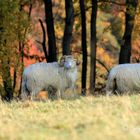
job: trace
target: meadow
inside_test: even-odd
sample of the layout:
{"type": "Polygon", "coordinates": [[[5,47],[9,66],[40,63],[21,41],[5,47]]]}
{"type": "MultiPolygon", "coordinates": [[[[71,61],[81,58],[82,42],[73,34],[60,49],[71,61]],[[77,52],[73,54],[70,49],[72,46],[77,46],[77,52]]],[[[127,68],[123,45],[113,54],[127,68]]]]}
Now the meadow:
{"type": "Polygon", "coordinates": [[[95,97],[91,96],[85,97],[81,97],[77,99],[69,100],[62,100],[42,102],[33,102],[29,101],[23,102],[18,102],[14,101],[11,103],[6,103],[0,102],[0,140],[113,140],[140,140],[140,95],[134,95],[130,96],[126,95],[124,96],[117,96],[107,97],[103,96],[95,97]]]}

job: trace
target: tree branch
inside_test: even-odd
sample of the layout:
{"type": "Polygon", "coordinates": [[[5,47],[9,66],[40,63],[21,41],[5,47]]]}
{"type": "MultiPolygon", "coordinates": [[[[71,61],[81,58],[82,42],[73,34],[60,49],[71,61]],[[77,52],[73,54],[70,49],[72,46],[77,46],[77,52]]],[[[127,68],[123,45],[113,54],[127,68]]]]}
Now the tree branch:
{"type": "MultiPolygon", "coordinates": [[[[96,58],[96,61],[105,68],[108,73],[109,73],[110,69],[111,68],[109,68],[100,60],[96,58]]],[[[77,53],[81,55],[82,53],[82,51],[72,51],[72,53],[77,53]]],[[[61,54],[62,52],[61,51],[56,54],[61,54]]],[[[92,55],[88,54],[86,55],[89,57],[92,55]]]]}
{"type": "Polygon", "coordinates": [[[35,40],[38,44],[42,45],[42,42],[38,41],[40,40],[35,40]]]}
{"type": "Polygon", "coordinates": [[[46,48],[46,34],[45,29],[43,23],[41,19],[39,19],[40,24],[42,29],[43,35],[43,40],[41,44],[42,44],[43,49],[45,56],[47,62],[48,56],[48,54],[46,48]]]}
{"type": "Polygon", "coordinates": [[[32,9],[33,5],[31,1],[31,0],[30,1],[30,3],[28,16],[29,20],[30,20],[32,9]]]}
{"type": "Polygon", "coordinates": [[[44,56],[32,55],[30,55],[26,53],[24,53],[24,57],[28,59],[31,59],[40,60],[38,61],[43,60],[46,58],[44,56]]]}
{"type": "Polygon", "coordinates": [[[107,66],[100,60],[96,58],[96,61],[104,67],[107,71],[109,74],[110,69],[109,71],[109,67],[108,69],[107,66]]]}
{"type": "MultiPolygon", "coordinates": [[[[125,5],[127,4],[123,3],[116,2],[112,0],[98,0],[98,3],[104,3],[102,2],[107,3],[114,4],[120,6],[127,6],[125,5]]],[[[87,11],[93,7],[91,6],[89,6],[85,8],[85,11],[87,11]]],[[[76,17],[80,15],[80,12],[79,12],[75,14],[74,17],[76,17]]]]}
{"type": "Polygon", "coordinates": [[[98,0],[98,3],[102,3],[101,2],[114,4],[120,6],[126,6],[126,4],[124,3],[117,2],[113,0],[98,0]]]}

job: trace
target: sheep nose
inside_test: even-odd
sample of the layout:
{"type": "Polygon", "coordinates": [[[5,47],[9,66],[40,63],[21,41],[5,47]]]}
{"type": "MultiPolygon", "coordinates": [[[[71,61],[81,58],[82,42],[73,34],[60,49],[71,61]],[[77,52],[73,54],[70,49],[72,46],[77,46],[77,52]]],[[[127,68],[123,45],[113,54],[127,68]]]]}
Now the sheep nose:
{"type": "Polygon", "coordinates": [[[70,69],[71,67],[71,63],[65,63],[64,66],[66,69],[70,69]]]}

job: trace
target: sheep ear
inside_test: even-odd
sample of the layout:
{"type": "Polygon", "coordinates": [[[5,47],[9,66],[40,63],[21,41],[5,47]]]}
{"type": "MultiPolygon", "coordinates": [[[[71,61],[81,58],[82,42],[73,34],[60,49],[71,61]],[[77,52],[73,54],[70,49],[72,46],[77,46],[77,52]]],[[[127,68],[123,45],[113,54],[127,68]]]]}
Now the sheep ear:
{"type": "Polygon", "coordinates": [[[60,60],[62,59],[66,59],[67,56],[65,55],[63,55],[60,60]]]}
{"type": "Polygon", "coordinates": [[[63,67],[64,65],[65,56],[62,56],[59,61],[60,62],[58,62],[60,67],[63,67]]]}
{"type": "Polygon", "coordinates": [[[80,62],[77,58],[76,65],[80,65],[80,62]]]}
{"type": "Polygon", "coordinates": [[[61,67],[65,66],[64,65],[64,63],[60,62],[59,65],[61,67]]]}

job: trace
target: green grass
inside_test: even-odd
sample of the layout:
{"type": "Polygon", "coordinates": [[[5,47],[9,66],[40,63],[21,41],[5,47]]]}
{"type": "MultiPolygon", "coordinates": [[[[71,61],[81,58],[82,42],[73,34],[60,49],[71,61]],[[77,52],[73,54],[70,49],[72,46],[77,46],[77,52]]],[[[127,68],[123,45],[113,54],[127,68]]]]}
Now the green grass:
{"type": "Polygon", "coordinates": [[[102,97],[83,97],[79,99],[73,100],[67,100],[49,101],[45,103],[41,102],[14,102],[10,104],[6,103],[0,102],[0,140],[113,140],[131,140],[140,139],[140,95],[134,95],[132,96],[124,96],[102,97]]]}

